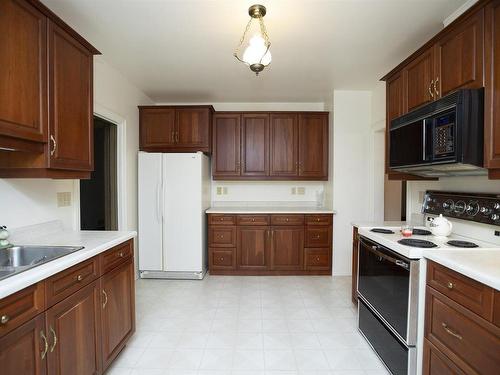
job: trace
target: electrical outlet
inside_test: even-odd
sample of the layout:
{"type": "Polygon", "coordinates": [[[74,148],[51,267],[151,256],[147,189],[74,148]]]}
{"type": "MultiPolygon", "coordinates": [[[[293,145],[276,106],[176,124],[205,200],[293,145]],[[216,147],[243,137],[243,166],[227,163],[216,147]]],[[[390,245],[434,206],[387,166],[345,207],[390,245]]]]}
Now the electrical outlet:
{"type": "Polygon", "coordinates": [[[222,189],[223,191],[223,195],[227,195],[228,193],[228,188],[227,187],[223,187],[222,189]]]}
{"type": "Polygon", "coordinates": [[[58,192],[57,195],[57,206],[60,207],[66,207],[71,206],[71,192],[58,192]]]}
{"type": "Polygon", "coordinates": [[[296,187],[292,187],[291,190],[291,195],[296,195],[296,187]]]}
{"type": "Polygon", "coordinates": [[[496,236],[500,236],[500,231],[495,231],[494,234],[496,236]]]}
{"type": "Polygon", "coordinates": [[[297,187],[297,194],[300,195],[304,195],[305,193],[305,187],[297,187]]]}
{"type": "Polygon", "coordinates": [[[216,194],[218,195],[222,195],[222,188],[221,186],[217,186],[216,190],[216,194]]]}

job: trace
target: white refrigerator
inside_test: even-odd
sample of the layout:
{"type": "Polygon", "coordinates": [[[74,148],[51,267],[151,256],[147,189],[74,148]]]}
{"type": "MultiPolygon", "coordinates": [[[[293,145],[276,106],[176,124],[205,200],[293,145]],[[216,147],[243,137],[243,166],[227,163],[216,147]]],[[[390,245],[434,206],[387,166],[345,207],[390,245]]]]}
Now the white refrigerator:
{"type": "Polygon", "coordinates": [[[138,220],[139,272],[141,278],[203,279],[207,268],[207,239],[205,210],[210,206],[210,170],[208,157],[202,153],[157,153],[139,152],[138,159],[138,220]]]}

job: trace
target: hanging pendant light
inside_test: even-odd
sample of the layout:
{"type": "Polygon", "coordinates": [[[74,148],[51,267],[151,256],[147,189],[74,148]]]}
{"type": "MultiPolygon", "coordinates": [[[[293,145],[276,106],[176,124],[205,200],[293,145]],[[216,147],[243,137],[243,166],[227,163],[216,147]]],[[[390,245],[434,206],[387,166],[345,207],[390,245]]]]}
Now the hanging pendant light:
{"type": "Polygon", "coordinates": [[[264,68],[270,64],[272,59],[270,49],[271,44],[264,23],[263,18],[266,14],[266,8],[262,5],[253,5],[249,8],[248,12],[251,17],[240,40],[239,44],[234,51],[234,57],[239,61],[244,63],[249,66],[250,69],[258,75],[264,68]],[[252,26],[254,20],[258,20],[258,32],[248,39],[248,44],[240,58],[240,51],[252,26]]]}

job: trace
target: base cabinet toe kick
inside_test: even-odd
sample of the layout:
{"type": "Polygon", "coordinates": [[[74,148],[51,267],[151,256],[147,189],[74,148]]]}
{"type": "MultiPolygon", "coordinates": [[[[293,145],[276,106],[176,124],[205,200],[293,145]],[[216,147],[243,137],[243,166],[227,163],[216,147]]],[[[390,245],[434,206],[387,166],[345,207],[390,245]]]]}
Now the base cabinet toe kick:
{"type": "Polygon", "coordinates": [[[332,258],[333,214],[262,214],[208,214],[208,236],[209,270],[212,275],[332,275],[332,258]]]}
{"type": "Polygon", "coordinates": [[[133,240],[129,240],[104,252],[0,300],[0,353],[1,375],[31,374],[35,375],[70,374],[103,374],[123,348],[135,331],[135,286],[133,251],[133,240]]]}

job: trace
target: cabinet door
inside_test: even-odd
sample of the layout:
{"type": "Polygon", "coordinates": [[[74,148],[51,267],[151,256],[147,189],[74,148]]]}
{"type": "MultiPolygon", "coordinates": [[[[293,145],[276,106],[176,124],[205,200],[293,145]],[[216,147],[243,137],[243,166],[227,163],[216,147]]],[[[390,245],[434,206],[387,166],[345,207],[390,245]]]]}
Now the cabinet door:
{"type": "Polygon", "coordinates": [[[434,63],[433,56],[433,49],[431,47],[407,65],[404,70],[406,75],[407,109],[409,111],[434,100],[434,92],[431,84],[434,80],[433,67],[434,63]]]}
{"type": "Polygon", "coordinates": [[[309,114],[299,114],[299,176],[314,179],[326,179],[328,174],[328,116],[324,114],[307,113],[309,114]]]}
{"type": "Polygon", "coordinates": [[[176,125],[177,129],[176,140],[176,147],[180,150],[189,150],[206,152],[210,151],[210,130],[210,110],[207,108],[178,108],[175,110],[176,116],[176,125]]]}
{"type": "Polygon", "coordinates": [[[0,6],[0,134],[31,141],[46,142],[47,116],[47,98],[46,94],[47,80],[46,39],[46,17],[26,1],[2,0],[0,6]]]}
{"type": "Polygon", "coordinates": [[[288,227],[273,227],[271,233],[272,244],[271,249],[271,270],[303,270],[304,244],[304,226],[298,226],[296,227],[290,226],[288,227]]]}
{"type": "Polygon", "coordinates": [[[101,370],[100,343],[101,339],[99,322],[100,314],[100,303],[98,281],[95,281],[66,299],[55,305],[46,312],[46,320],[47,334],[50,348],[47,356],[49,374],[85,375],[98,374],[101,370]]]}
{"type": "Polygon", "coordinates": [[[270,176],[297,176],[298,172],[298,120],[296,114],[288,114],[271,114],[270,119],[270,176]]]}
{"type": "Polygon", "coordinates": [[[102,320],[102,340],[103,370],[105,370],[122,349],[128,339],[135,332],[134,287],[134,281],[133,260],[131,257],[126,263],[104,275],[101,279],[101,292],[103,299],[101,308],[102,320]]]}
{"type": "Polygon", "coordinates": [[[435,50],[436,56],[436,61],[435,96],[444,96],[451,92],[461,88],[478,88],[483,87],[483,15],[484,9],[481,9],[459,25],[453,27],[450,31],[437,41],[435,50]]]}
{"type": "Polygon", "coordinates": [[[387,119],[386,132],[386,139],[385,146],[386,150],[385,161],[385,167],[386,173],[396,173],[398,172],[393,172],[389,169],[390,151],[390,140],[389,136],[390,122],[394,119],[403,115],[406,111],[405,105],[404,84],[403,73],[401,72],[388,79],[386,83],[386,115],[387,119]]]}
{"type": "Polygon", "coordinates": [[[217,114],[214,116],[213,129],[213,147],[212,172],[214,178],[240,177],[240,114],[217,114]]]}
{"type": "Polygon", "coordinates": [[[486,168],[500,168],[500,0],[489,3],[486,8],[485,36],[485,108],[490,108],[485,113],[485,126],[484,130],[485,146],[485,159],[484,163],[486,168]]]}
{"type": "Polygon", "coordinates": [[[140,149],[144,151],[160,151],[174,147],[175,142],[175,109],[171,108],[140,108],[140,149]]]}
{"type": "Polygon", "coordinates": [[[50,167],[56,169],[84,170],[89,171],[93,169],[93,91],[92,87],[93,75],[93,55],[69,34],[58,26],[49,21],[48,35],[49,53],[49,111],[50,133],[50,167]]]}
{"type": "Polygon", "coordinates": [[[40,314],[0,339],[0,353],[1,375],[18,375],[25,374],[42,375],[46,374],[46,358],[48,347],[48,343],[45,334],[44,315],[40,314]]]}
{"type": "Polygon", "coordinates": [[[239,227],[237,235],[237,267],[241,270],[269,270],[269,238],[270,234],[269,227],[265,226],[254,226],[252,227],[239,227]]]}
{"type": "Polygon", "coordinates": [[[266,114],[243,114],[241,121],[241,176],[265,176],[269,175],[269,116],[266,114]]]}

